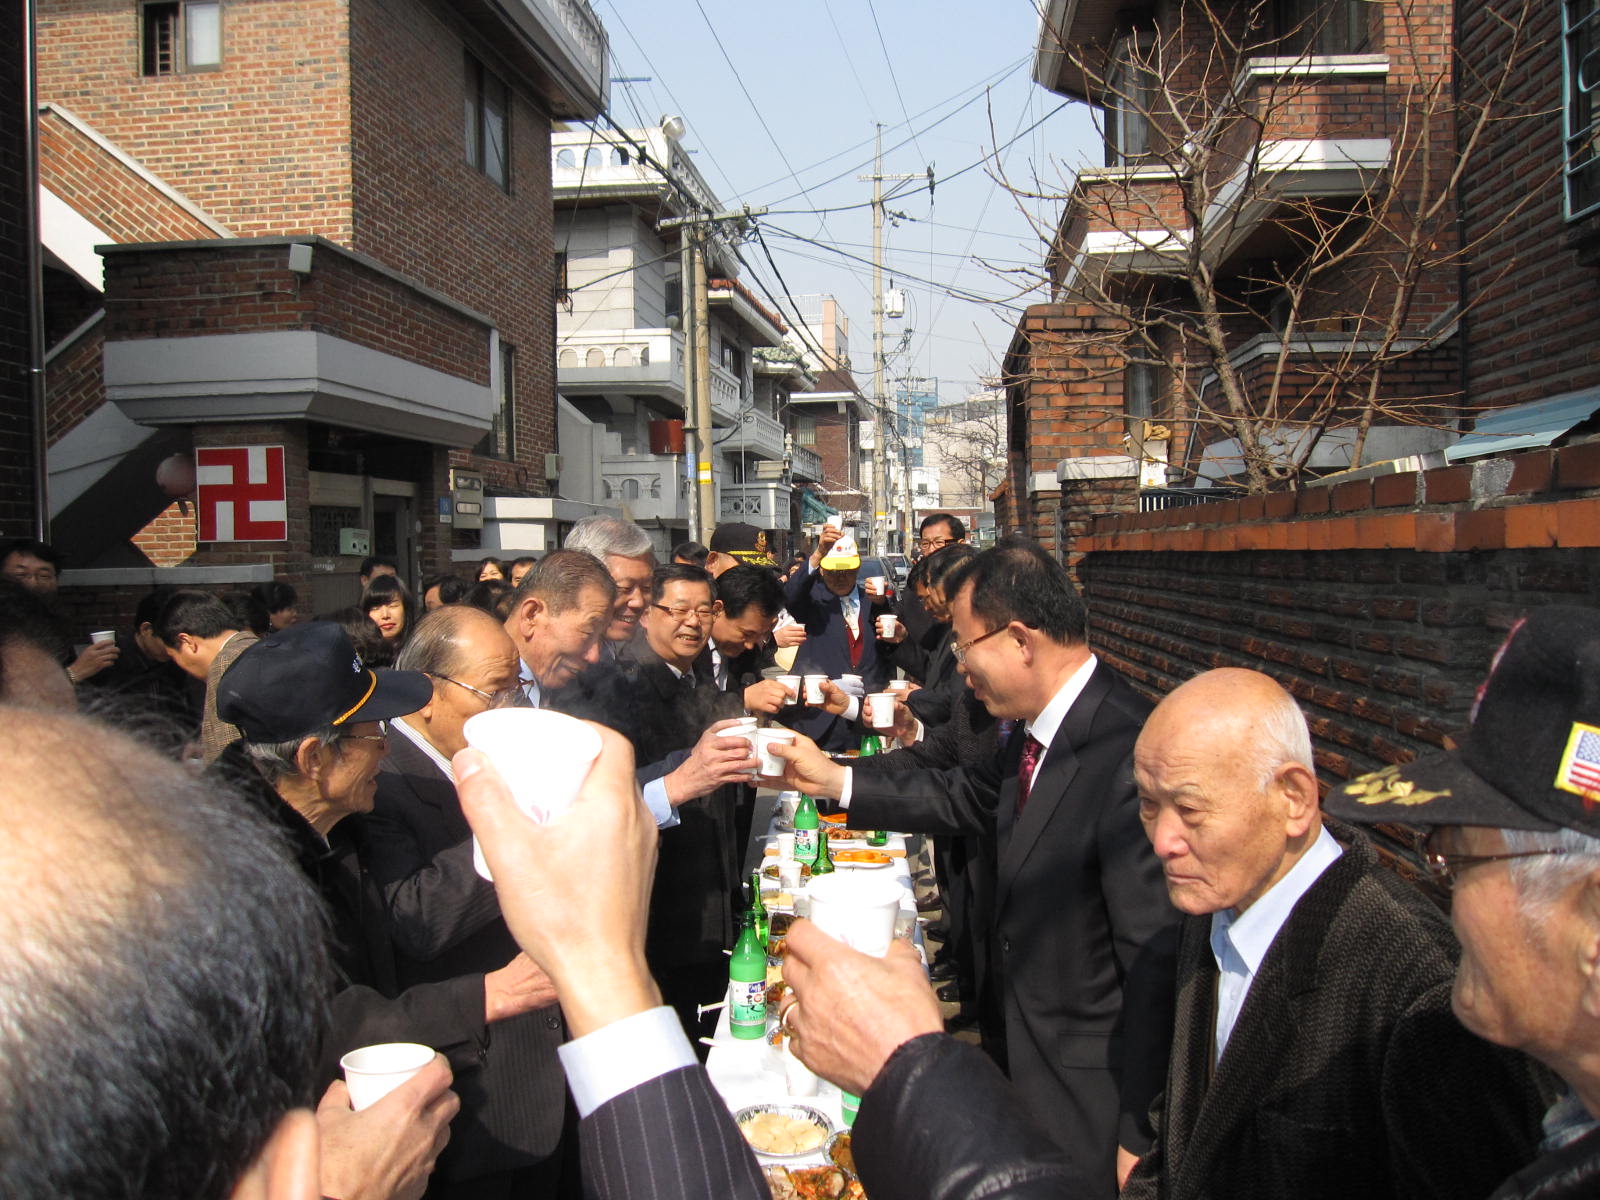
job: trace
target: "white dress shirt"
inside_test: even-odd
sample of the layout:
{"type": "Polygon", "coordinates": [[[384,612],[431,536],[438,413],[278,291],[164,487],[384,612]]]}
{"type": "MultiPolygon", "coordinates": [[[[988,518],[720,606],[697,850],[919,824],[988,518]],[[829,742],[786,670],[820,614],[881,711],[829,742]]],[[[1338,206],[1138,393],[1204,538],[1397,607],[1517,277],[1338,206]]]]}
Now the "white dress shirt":
{"type": "Polygon", "coordinates": [[[694,1065],[697,1060],[673,1008],[661,1006],[623,1018],[557,1048],[580,1117],[586,1117],[613,1098],[673,1070],[694,1065]]]}
{"type": "MultiPolygon", "coordinates": [[[[1067,714],[1078,699],[1093,673],[1098,661],[1094,654],[1090,653],[1085,661],[1064,683],[1034,719],[1026,723],[1025,730],[1039,741],[1044,748],[1039,757],[1042,761],[1067,714]]],[[[848,809],[853,789],[853,769],[848,767],[838,802],[841,809],[848,809]]]]}
{"type": "Polygon", "coordinates": [[[1313,844],[1289,872],[1243,912],[1236,915],[1229,909],[1212,914],[1210,942],[1218,968],[1217,1013],[1214,1035],[1216,1062],[1221,1058],[1253,980],[1274,940],[1300,899],[1342,853],[1342,848],[1324,826],[1313,844]]]}

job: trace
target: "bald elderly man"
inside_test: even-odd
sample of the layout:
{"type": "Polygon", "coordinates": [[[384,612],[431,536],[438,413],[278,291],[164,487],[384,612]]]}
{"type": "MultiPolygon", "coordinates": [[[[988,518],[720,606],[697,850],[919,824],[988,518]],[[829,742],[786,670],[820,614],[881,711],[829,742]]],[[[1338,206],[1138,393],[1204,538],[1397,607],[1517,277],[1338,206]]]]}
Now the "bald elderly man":
{"type": "Polygon", "coordinates": [[[1226,668],[1200,675],[1171,692],[1147,721],[1134,751],[1141,820],[1162,865],[1170,899],[1186,916],[1181,935],[1173,1047],[1155,1144],[1131,1174],[1123,1197],[1316,1198],[1482,1197],[1534,1148],[1538,1103],[1528,1064],[1470,1036],[1450,1012],[1450,983],[1459,951],[1446,920],[1424,896],[1380,865],[1370,844],[1353,828],[1324,824],[1306,722],[1290,695],[1263,673],[1226,668]]]}
{"type": "MultiPolygon", "coordinates": [[[[1164,1098],[1156,1106],[1155,1141],[1126,1180],[1123,1200],[1324,1200],[1483,1197],[1534,1152],[1540,1104],[1529,1063],[1471,1036],[1451,1014],[1450,991],[1458,950],[1447,921],[1424,896],[1384,868],[1359,831],[1323,822],[1306,723],[1288,693],[1261,673],[1224,669],[1201,675],[1171,693],[1146,721],[1133,755],[1141,820],[1161,864],[1169,897],[1183,913],[1174,1035],[1164,1098]]],[[[1003,1195],[1012,1200],[1062,1200],[1077,1194],[1069,1167],[1032,1122],[1040,1118],[969,1048],[943,1033],[937,1005],[910,954],[869,960],[800,922],[790,930],[784,973],[799,1001],[784,1014],[795,1052],[816,1072],[863,1096],[853,1144],[862,1179],[874,1200],[1003,1195]]]]}

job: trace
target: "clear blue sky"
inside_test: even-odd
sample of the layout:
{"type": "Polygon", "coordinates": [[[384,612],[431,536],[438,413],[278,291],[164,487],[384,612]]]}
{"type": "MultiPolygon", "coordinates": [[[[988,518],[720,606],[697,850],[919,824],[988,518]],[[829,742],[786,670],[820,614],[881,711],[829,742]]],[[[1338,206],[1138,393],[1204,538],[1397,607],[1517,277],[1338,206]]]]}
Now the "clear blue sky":
{"type": "MultiPolygon", "coordinates": [[[[931,163],[937,179],[968,171],[936,186],[932,200],[921,183],[886,206],[910,219],[886,227],[887,269],[909,298],[906,318],[886,322],[886,349],[896,349],[906,328],[914,331],[906,350],[889,361],[890,381],[907,376],[938,377],[943,401],[957,401],[997,367],[1019,308],[1045,298],[1026,289],[1037,277],[1045,247],[1018,202],[992,179],[996,144],[1002,169],[1018,187],[1064,193],[1074,166],[1095,159],[1098,142],[1086,109],[1045,91],[1029,79],[1038,15],[1027,0],[955,3],[941,0],[810,0],[786,5],[715,0],[592,0],[610,35],[614,76],[650,76],[651,82],[612,84],[611,117],[626,128],[653,125],[661,114],[680,114],[688,126],[684,144],[724,204],[771,207],[761,222],[786,290],[754,243],[743,256],[774,293],[831,292],[850,315],[852,363],[865,385],[871,370],[871,268],[871,245],[871,185],[856,178],[871,171],[873,122],[884,123],[884,173],[922,173],[931,163]]],[[[1029,202],[1047,230],[1057,219],[1060,203],[1029,202]]]]}

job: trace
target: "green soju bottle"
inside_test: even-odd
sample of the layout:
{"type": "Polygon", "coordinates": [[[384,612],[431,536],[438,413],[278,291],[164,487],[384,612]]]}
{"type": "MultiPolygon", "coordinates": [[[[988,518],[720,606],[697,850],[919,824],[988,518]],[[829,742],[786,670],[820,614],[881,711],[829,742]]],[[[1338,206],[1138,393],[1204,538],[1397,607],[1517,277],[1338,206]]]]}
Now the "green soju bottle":
{"type": "MultiPolygon", "coordinates": [[[[881,737],[874,733],[869,733],[862,736],[859,749],[859,756],[864,757],[877,755],[883,753],[883,742],[881,737]]],[[[878,830],[868,833],[868,844],[875,846],[881,846],[887,843],[887,831],[878,830]]]]}
{"type": "Polygon", "coordinates": [[[761,899],[761,873],[759,869],[752,872],[750,880],[751,899],[748,911],[755,923],[758,938],[764,945],[768,936],[768,922],[767,911],[761,899]]]}
{"type": "Polygon", "coordinates": [[[764,943],[758,939],[753,916],[747,912],[739,914],[739,935],[730,959],[729,1014],[732,1035],[738,1039],[752,1040],[763,1037],[765,1030],[767,957],[764,943]]]}
{"type": "Polygon", "coordinates": [[[794,818],[795,844],[794,855],[799,862],[814,866],[821,837],[818,814],[814,800],[808,795],[802,793],[794,818]]]}
{"type": "Polygon", "coordinates": [[[832,862],[828,844],[828,839],[824,833],[819,839],[818,851],[815,861],[812,865],[811,872],[813,880],[819,876],[834,872],[836,868],[832,862]]]}

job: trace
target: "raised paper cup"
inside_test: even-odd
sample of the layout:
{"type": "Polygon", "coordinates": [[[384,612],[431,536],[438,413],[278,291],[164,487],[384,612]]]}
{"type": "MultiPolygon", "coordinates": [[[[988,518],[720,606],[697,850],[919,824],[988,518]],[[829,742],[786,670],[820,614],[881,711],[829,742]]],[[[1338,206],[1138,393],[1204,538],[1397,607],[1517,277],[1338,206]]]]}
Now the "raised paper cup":
{"type": "Polygon", "coordinates": [[[787,765],[785,761],[773,755],[769,749],[774,743],[795,744],[796,734],[794,730],[781,727],[763,727],[757,731],[757,751],[761,759],[760,774],[769,777],[781,777],[787,765]]]}
{"type": "MultiPolygon", "coordinates": [[[[571,805],[602,747],[599,733],[589,725],[565,714],[540,709],[510,708],[485,711],[468,719],[462,728],[468,745],[485,753],[505,779],[519,808],[534,821],[546,822],[558,816],[571,805]]],[[[474,867],[484,879],[493,879],[474,835],[474,867]]]]}
{"type": "Polygon", "coordinates": [[[100,630],[98,631],[92,631],[89,635],[92,644],[98,644],[115,642],[115,630],[100,630]]]}
{"type": "Polygon", "coordinates": [[[810,907],[810,919],[823,931],[861,952],[880,957],[886,954],[894,938],[896,920],[904,887],[898,880],[880,874],[853,872],[837,872],[812,878],[806,892],[810,907]]]}
{"type": "Polygon", "coordinates": [[[894,711],[895,693],[886,691],[867,695],[866,701],[869,723],[876,729],[892,729],[894,725],[894,711]]]}
{"type": "Polygon", "coordinates": [[[788,693],[784,702],[787,706],[798,703],[803,684],[803,677],[794,674],[775,675],[775,680],[787,689],[788,693]]]}
{"type": "Polygon", "coordinates": [[[904,679],[896,679],[888,682],[885,689],[901,700],[908,695],[912,687],[912,681],[904,679]]]}
{"type": "Polygon", "coordinates": [[[355,1111],[362,1111],[379,1100],[416,1074],[431,1061],[435,1053],[431,1047],[416,1043],[401,1042],[376,1044],[350,1051],[339,1060],[350,1095],[352,1107],[355,1111]]]}
{"type": "Polygon", "coordinates": [[[808,674],[803,677],[804,685],[804,700],[809,705],[820,705],[824,703],[823,684],[828,681],[828,676],[824,674],[808,674]]]}
{"type": "Polygon", "coordinates": [[[882,614],[876,620],[878,637],[886,639],[891,638],[895,635],[897,619],[893,614],[882,614]]]}

